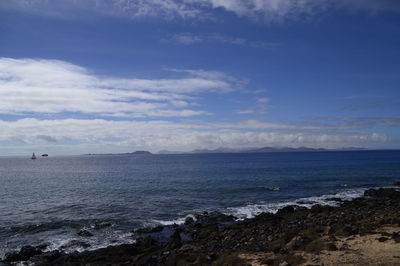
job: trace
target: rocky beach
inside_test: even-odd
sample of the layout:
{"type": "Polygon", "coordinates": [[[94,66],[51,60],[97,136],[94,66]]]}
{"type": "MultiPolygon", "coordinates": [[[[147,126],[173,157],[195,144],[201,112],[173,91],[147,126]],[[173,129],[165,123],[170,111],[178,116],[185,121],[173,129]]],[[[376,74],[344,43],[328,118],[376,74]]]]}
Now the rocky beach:
{"type": "MultiPolygon", "coordinates": [[[[339,198],[331,198],[330,201],[337,203],[338,207],[315,205],[311,209],[295,206],[288,206],[281,209],[276,214],[263,213],[253,218],[237,221],[235,217],[215,212],[210,212],[186,218],[185,224],[138,229],[132,232],[132,236],[137,238],[136,243],[108,247],[91,251],[67,253],[57,250],[48,251],[46,244],[38,246],[25,246],[19,251],[6,254],[0,265],[12,265],[24,263],[31,265],[173,265],[341,265],[400,265],[400,192],[392,187],[366,190],[364,196],[350,201],[344,201],[339,198]]],[[[89,238],[96,232],[80,231],[82,239],[89,238]]],[[[86,245],[84,241],[74,245],[86,245]]]]}
{"type": "Polygon", "coordinates": [[[0,0],[0,266],[235,266],[400,265],[400,0],[0,0]]]}

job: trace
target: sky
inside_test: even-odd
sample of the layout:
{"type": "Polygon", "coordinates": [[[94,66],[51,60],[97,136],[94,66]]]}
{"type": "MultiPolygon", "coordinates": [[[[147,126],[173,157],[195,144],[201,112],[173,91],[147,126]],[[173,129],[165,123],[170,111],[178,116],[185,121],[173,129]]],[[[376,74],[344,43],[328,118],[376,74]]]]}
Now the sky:
{"type": "Polygon", "coordinates": [[[400,149],[400,2],[395,0],[97,0],[0,0],[0,155],[25,155],[33,152],[54,154],[121,153],[138,150],[161,151],[188,151],[196,149],[275,147],[301,147],[328,148],[359,147],[377,149],[400,149]]]}

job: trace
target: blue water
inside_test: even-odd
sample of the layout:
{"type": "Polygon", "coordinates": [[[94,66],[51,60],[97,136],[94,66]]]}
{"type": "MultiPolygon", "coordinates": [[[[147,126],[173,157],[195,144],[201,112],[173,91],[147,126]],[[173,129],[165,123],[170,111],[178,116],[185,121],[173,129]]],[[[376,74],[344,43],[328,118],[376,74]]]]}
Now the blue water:
{"type": "MultiPolygon", "coordinates": [[[[217,210],[235,215],[239,218],[250,217],[262,211],[273,211],[286,204],[294,204],[296,200],[305,198],[311,203],[323,203],[328,194],[347,198],[359,196],[367,188],[379,186],[389,186],[400,179],[400,151],[363,151],[358,152],[278,153],[246,154],[156,155],[98,155],[39,158],[35,160],[19,157],[0,157],[0,258],[6,252],[16,249],[24,245],[48,243],[50,249],[58,248],[75,240],[85,241],[91,245],[90,249],[113,244],[133,242],[136,236],[130,232],[135,228],[158,224],[165,224],[183,221],[186,215],[197,213],[207,210],[217,210]],[[88,239],[77,236],[77,232],[84,228],[94,233],[94,237],[88,239]],[[93,226],[110,222],[113,225],[98,229],[93,226]]],[[[83,249],[77,247],[64,250],[83,249]]]]}

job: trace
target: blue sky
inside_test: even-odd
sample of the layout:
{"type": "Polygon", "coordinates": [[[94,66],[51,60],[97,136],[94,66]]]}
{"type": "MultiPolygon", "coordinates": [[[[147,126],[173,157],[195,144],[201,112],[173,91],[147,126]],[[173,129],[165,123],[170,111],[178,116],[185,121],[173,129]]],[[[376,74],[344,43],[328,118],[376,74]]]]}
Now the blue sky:
{"type": "Polygon", "coordinates": [[[72,154],[106,152],[128,152],[140,149],[153,151],[166,150],[188,151],[193,149],[226,147],[241,148],[269,146],[312,147],[338,148],[351,146],[373,148],[400,148],[400,26],[400,2],[393,0],[374,1],[370,0],[150,0],[91,0],[85,1],[3,0],[0,6],[0,134],[1,154],[26,154],[32,151],[56,154],[72,154]]]}

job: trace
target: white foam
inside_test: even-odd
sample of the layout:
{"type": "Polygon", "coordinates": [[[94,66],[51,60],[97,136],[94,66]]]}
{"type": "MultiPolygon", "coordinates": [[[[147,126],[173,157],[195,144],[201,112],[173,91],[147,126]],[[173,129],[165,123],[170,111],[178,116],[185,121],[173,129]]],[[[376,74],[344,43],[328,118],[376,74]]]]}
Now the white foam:
{"type": "Polygon", "coordinates": [[[132,238],[132,234],[130,233],[122,233],[124,234],[119,234],[117,239],[114,240],[117,240],[112,242],[110,241],[103,241],[95,245],[93,245],[86,250],[94,250],[102,248],[105,248],[109,246],[114,246],[124,244],[131,244],[136,243],[136,240],[132,238]]]}
{"type": "Polygon", "coordinates": [[[63,236],[59,236],[48,241],[50,245],[44,251],[62,250],[67,253],[76,252],[74,251],[82,252],[88,250],[94,250],[111,246],[119,245],[124,244],[132,244],[136,242],[131,233],[114,232],[113,234],[109,235],[101,235],[92,237],[87,239],[82,240],[84,239],[77,237],[63,236]],[[88,247],[76,246],[66,247],[73,241],[84,242],[91,245],[88,247]],[[64,246],[65,248],[61,248],[64,246]]]}
{"type": "Polygon", "coordinates": [[[361,197],[366,189],[364,187],[359,189],[347,190],[334,194],[318,196],[297,199],[293,201],[279,202],[270,202],[255,204],[249,204],[245,206],[228,208],[222,211],[222,212],[226,214],[235,216],[238,220],[242,220],[248,218],[252,218],[259,214],[267,212],[268,213],[276,213],[278,210],[287,206],[299,206],[309,208],[317,204],[324,205],[333,206],[337,206],[340,204],[338,202],[327,199],[332,198],[339,198],[343,200],[351,200],[355,198],[361,197]]]}
{"type": "Polygon", "coordinates": [[[191,214],[188,215],[184,217],[173,220],[166,220],[168,221],[162,220],[151,220],[154,222],[158,224],[165,225],[163,226],[175,225],[173,224],[179,225],[184,224],[187,218],[191,218],[195,221],[197,220],[195,216],[191,214]]]}
{"type": "Polygon", "coordinates": [[[16,266],[32,266],[36,265],[32,262],[26,261],[22,261],[20,262],[15,263],[17,264],[13,264],[16,266]]]}

